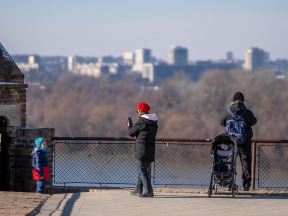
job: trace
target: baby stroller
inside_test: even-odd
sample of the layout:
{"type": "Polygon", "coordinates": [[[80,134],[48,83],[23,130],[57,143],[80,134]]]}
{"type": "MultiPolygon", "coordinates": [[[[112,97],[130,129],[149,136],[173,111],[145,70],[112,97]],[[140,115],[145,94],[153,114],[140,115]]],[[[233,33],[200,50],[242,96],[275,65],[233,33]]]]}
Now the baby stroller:
{"type": "Polygon", "coordinates": [[[213,161],[211,177],[208,194],[209,199],[211,197],[213,190],[217,195],[217,186],[228,187],[228,190],[231,190],[232,196],[234,198],[237,190],[238,192],[238,187],[236,184],[236,171],[237,149],[237,143],[235,139],[228,134],[224,133],[215,137],[212,143],[212,149],[211,154],[213,158],[213,161]]]}

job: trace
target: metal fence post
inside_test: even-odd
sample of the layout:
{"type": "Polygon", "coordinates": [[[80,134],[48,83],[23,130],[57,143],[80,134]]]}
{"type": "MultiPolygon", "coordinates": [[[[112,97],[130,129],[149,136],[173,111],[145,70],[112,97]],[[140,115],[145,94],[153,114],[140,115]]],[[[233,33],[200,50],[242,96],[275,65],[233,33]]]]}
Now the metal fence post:
{"type": "Polygon", "coordinates": [[[253,141],[252,144],[252,190],[255,190],[255,184],[256,178],[255,180],[256,172],[256,150],[257,142],[253,141]]]}

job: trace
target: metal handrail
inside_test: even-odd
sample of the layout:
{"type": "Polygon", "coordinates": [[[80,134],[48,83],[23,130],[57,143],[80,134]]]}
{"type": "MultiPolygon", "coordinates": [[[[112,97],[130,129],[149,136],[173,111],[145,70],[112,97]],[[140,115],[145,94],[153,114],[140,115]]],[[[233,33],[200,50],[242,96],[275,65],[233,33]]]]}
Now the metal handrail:
{"type": "MultiPolygon", "coordinates": [[[[135,141],[135,138],[125,137],[53,137],[53,140],[82,140],[87,141],[91,140],[108,141],[135,141]]],[[[199,142],[208,143],[212,141],[212,139],[190,138],[156,138],[155,142],[156,141],[161,142],[199,142]]]]}
{"type": "MultiPolygon", "coordinates": [[[[53,140],[90,140],[109,141],[118,141],[116,140],[123,141],[135,141],[135,138],[125,137],[53,137],[53,140]]],[[[156,138],[156,141],[163,142],[210,142],[214,139],[208,138],[207,139],[201,138],[156,138]]],[[[251,141],[257,143],[269,143],[273,144],[280,143],[288,143],[288,140],[283,139],[275,140],[255,139],[251,141]]]]}

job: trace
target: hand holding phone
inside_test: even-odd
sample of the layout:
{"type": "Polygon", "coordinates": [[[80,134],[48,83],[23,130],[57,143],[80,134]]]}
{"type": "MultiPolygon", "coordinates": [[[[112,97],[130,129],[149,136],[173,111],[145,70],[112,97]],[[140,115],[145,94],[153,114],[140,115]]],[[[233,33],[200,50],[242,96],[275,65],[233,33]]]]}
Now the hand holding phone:
{"type": "Polygon", "coordinates": [[[133,125],[132,118],[130,117],[128,117],[128,125],[129,127],[133,125]]]}

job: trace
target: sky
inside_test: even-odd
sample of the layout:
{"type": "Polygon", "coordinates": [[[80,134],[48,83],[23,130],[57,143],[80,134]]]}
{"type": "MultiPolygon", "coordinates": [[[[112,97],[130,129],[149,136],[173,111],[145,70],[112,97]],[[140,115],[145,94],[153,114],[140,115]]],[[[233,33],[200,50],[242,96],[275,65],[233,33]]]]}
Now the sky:
{"type": "Polygon", "coordinates": [[[245,50],[251,47],[259,47],[269,52],[272,59],[288,58],[288,0],[167,0],[68,0],[0,0],[0,41],[10,54],[64,55],[101,56],[108,55],[121,56],[123,52],[132,51],[138,48],[151,48],[153,56],[166,60],[169,47],[176,45],[187,47],[189,51],[189,60],[204,60],[225,58],[227,51],[232,51],[237,59],[243,59],[245,50]]]}

